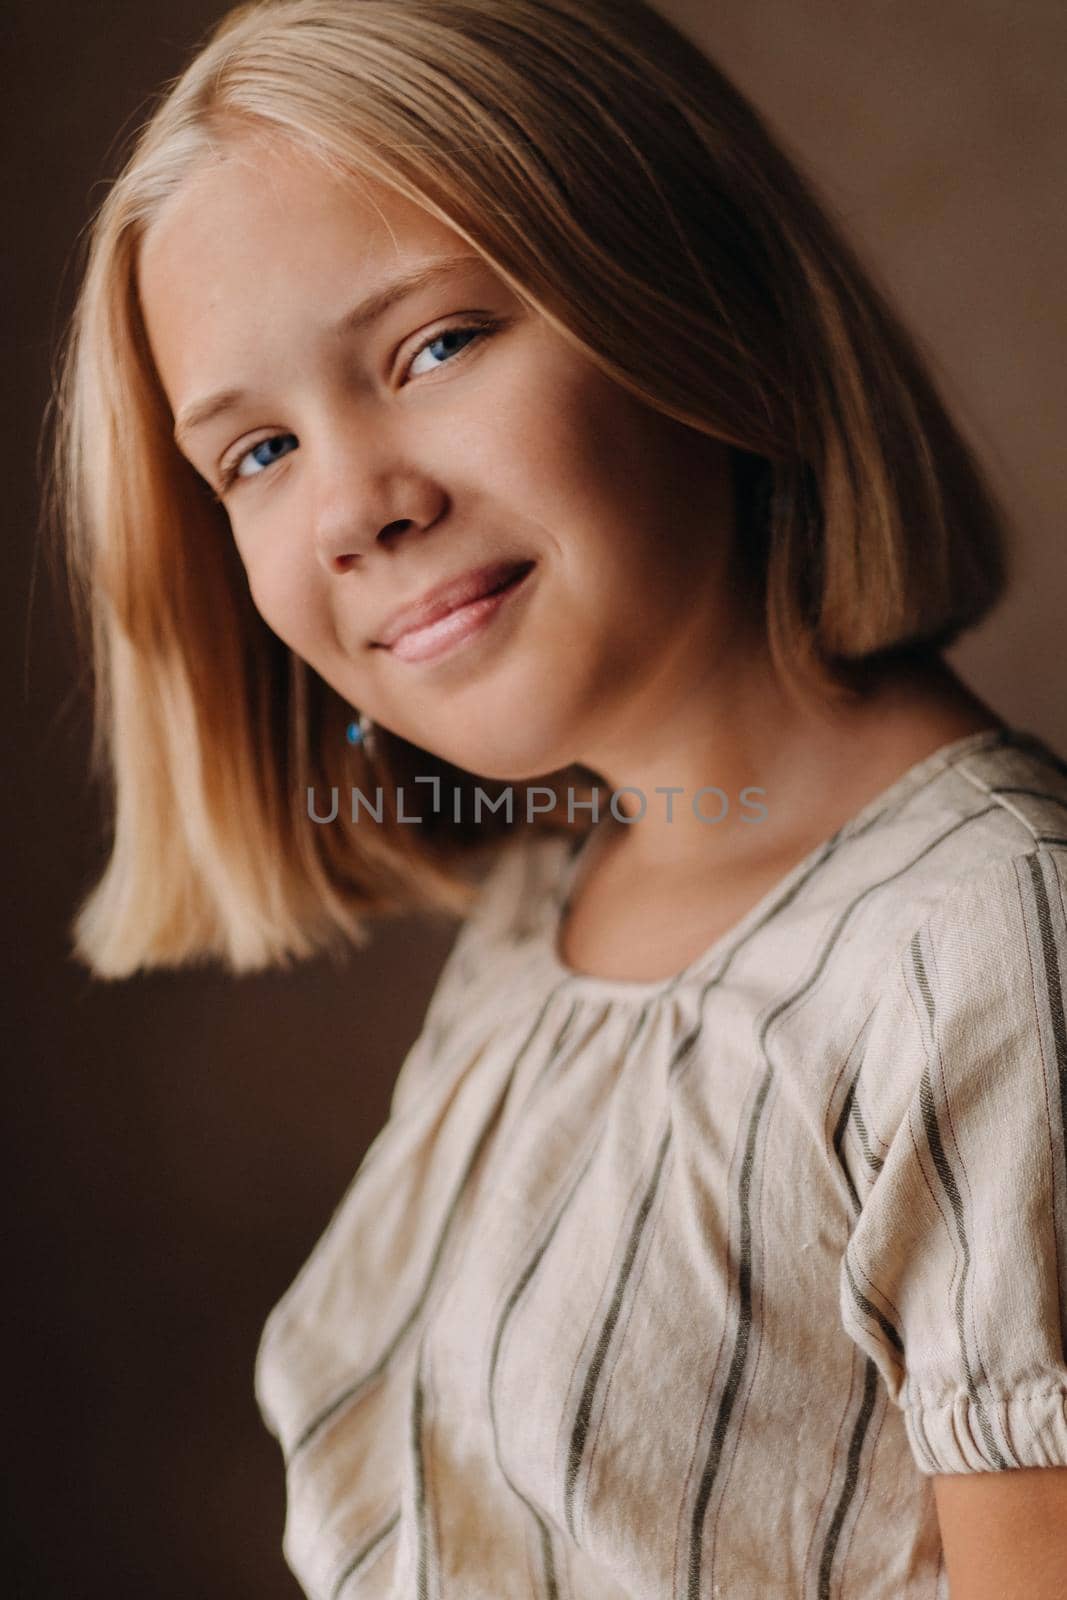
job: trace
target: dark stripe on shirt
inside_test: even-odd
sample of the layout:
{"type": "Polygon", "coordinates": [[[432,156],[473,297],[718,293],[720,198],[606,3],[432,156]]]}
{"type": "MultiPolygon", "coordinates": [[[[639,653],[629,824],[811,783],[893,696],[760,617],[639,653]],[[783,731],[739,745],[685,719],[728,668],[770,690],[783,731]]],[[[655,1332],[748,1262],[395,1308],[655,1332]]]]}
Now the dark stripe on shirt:
{"type": "MultiPolygon", "coordinates": [[[[939,1127],[929,1060],[922,1071],[919,1090],[919,1102],[926,1141],[934,1166],[952,1209],[963,1258],[955,1299],[955,1320],[965,1372],[967,1387],[989,1456],[996,1470],[1006,1470],[1013,1464],[1002,1453],[994,1438],[986,1407],[978,1391],[968,1352],[964,1311],[971,1268],[971,1252],[961,1196],[945,1152],[939,1127]]],[[[927,1008],[931,1039],[931,1051],[937,1051],[935,1004],[921,952],[921,934],[917,932],[911,942],[910,953],[916,981],[927,1008]]],[[[987,1382],[980,1354],[976,1347],[976,1353],[981,1383],[987,1382]]],[[[1013,1458],[1015,1466],[1022,1464],[1013,1458]]]]}
{"type": "Polygon", "coordinates": [[[862,1451],[877,1398],[877,1368],[868,1356],[864,1361],[864,1380],[861,1404],[850,1438],[845,1479],[822,1549],[818,1574],[818,1600],[831,1600],[831,1574],[842,1527],[857,1489],[862,1451]]]}
{"type": "Polygon", "coordinates": [[[335,1579],[330,1592],[332,1600],[338,1600],[345,1585],[356,1574],[365,1570],[373,1558],[379,1553],[385,1542],[398,1528],[401,1514],[399,1508],[345,1564],[335,1579]]]}
{"type": "Polygon", "coordinates": [[[653,1205],[671,1136],[669,1127],[661,1137],[652,1174],[643,1196],[633,1223],[609,1308],[603,1322],[586,1376],[572,1428],[564,1486],[564,1511],[569,1532],[575,1538],[574,1511],[575,1491],[588,1434],[589,1422],[600,1377],[620,1312],[640,1243],[653,1205]]]}
{"type": "Polygon", "coordinates": [[[430,1558],[425,1485],[425,1467],[422,1436],[424,1405],[423,1366],[423,1347],[424,1335],[419,1347],[413,1386],[410,1438],[414,1480],[414,1504],[416,1527],[416,1588],[417,1600],[428,1600],[429,1586],[429,1562],[430,1558]]]}
{"type": "Polygon", "coordinates": [[[486,1120],[453,1193],[435,1244],[425,1279],[413,1304],[380,1357],[373,1367],[348,1383],[304,1428],[293,1444],[286,1461],[290,1464],[341,1410],[356,1402],[383,1376],[403,1341],[414,1325],[434,1285],[447,1242],[473,1174],[480,1160],[482,1152],[498,1120],[518,1066],[536,1034],[559,985],[545,997],[532,1027],[512,1065],[492,1113],[486,1120]]]}
{"type": "Polygon", "coordinates": [[[1057,1281],[1060,1286],[1061,1350],[1067,1363],[1067,1296],[1063,1291],[1067,1265],[1067,1239],[1062,1235],[1067,1197],[1056,1185],[1061,1183],[1067,1157],[1067,1022],[1065,1018],[1064,979],[1060,968],[1048,894],[1039,857],[1035,852],[1027,857],[1032,891],[1036,905],[1044,980],[1044,993],[1054,1046],[1060,1117],[1058,1132],[1060,1165],[1053,1164],[1052,1182],[1054,1194],[1053,1212],[1055,1240],[1057,1252],[1057,1281]]]}
{"type": "MultiPolygon", "coordinates": [[[[738,1317],[734,1350],[693,1508],[690,1529],[690,1546],[686,1565],[688,1577],[687,1600],[700,1600],[704,1519],[718,1469],[732,1411],[738,1395],[751,1332],[751,1255],[752,1219],[750,1212],[751,1174],[761,1118],[775,1072],[766,1048],[766,1037],[771,1026],[817,982],[847,922],[866,899],[902,877],[955,833],[1001,807],[993,803],[961,818],[940,833],[897,870],[865,888],[853,898],[839,916],[808,978],[770,1010],[760,1028],[759,1045],[768,1066],[752,1111],[739,1183],[739,1204],[741,1223],[741,1250],[737,1270],[738,1317]]],[[[853,840],[867,829],[848,831],[843,831],[853,840]]],[[[831,856],[829,848],[815,865],[820,866],[831,856]]],[[[705,993],[721,976],[721,972],[705,986],[705,993]]],[[[946,769],[940,767],[928,781],[941,776],[946,769]]],[[[881,812],[867,824],[873,827],[881,812]]],[[[841,838],[840,832],[831,843],[835,845],[841,838]]],[[[728,960],[737,952],[731,949],[728,960]]]]}
{"type": "Polygon", "coordinates": [[[551,1536],[544,1519],[537,1508],[517,1486],[505,1468],[502,1458],[495,1395],[495,1377],[504,1333],[511,1316],[536,1272],[593,1161],[604,1131],[601,1127],[575,1178],[542,1239],[530,1258],[508,1296],[495,1330],[491,1351],[487,1385],[490,1420],[496,1462],[508,1485],[527,1507],[536,1522],[541,1540],[546,1597],[550,1600],[558,1600],[558,1587],[551,1536]]]}

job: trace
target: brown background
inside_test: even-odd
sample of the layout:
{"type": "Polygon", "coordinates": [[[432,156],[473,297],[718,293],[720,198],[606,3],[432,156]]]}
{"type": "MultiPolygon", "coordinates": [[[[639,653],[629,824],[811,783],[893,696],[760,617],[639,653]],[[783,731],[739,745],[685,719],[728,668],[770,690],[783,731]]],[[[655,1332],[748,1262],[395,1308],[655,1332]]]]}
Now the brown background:
{"type": "MultiPolygon", "coordinates": [[[[18,1339],[6,1375],[16,1427],[6,1454],[16,1530],[15,1591],[23,1600],[297,1596],[280,1554],[284,1499],[280,1458],[253,1405],[252,1364],[261,1323],[314,1242],[384,1115],[393,1079],[428,1000],[449,936],[409,924],[388,929],[342,973],[321,966],[239,983],[214,974],[155,976],[112,987],[91,981],[69,958],[65,925],[102,861],[98,803],[84,780],[88,710],[48,571],[35,553],[35,454],[55,335],[71,302],[73,245],[148,100],[224,6],[24,0],[7,14],[18,44],[6,104],[18,256],[9,354],[8,581],[4,589],[12,757],[3,791],[13,890],[4,952],[8,1018],[8,1322],[18,1339]]],[[[985,457],[1016,524],[1016,586],[991,621],[954,651],[952,660],[1000,712],[1067,750],[1062,634],[1067,575],[1061,484],[1067,417],[1064,322],[1067,9],[1056,0],[663,0],[663,9],[715,53],[809,167],[920,334],[966,429],[985,457]]]]}

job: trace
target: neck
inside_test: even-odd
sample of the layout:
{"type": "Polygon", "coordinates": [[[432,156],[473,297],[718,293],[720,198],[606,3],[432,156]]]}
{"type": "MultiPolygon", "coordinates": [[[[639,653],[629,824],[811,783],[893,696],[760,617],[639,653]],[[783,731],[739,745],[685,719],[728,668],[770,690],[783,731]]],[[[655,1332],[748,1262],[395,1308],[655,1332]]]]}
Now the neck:
{"type": "Polygon", "coordinates": [[[789,853],[832,832],[911,765],[946,742],[999,721],[940,659],[885,670],[857,700],[812,705],[788,690],[775,673],[767,652],[720,658],[701,681],[672,696],[666,672],[650,678],[614,719],[605,721],[581,759],[616,794],[615,811],[633,820],[621,821],[609,813],[604,828],[618,839],[632,865],[675,871],[736,869],[789,853]]]}

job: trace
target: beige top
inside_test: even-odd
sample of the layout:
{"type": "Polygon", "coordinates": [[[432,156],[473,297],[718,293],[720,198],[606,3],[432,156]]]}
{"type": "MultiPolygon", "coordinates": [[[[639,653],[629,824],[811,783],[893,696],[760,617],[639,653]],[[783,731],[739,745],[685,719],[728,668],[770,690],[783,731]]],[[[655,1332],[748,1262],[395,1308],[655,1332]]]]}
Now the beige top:
{"type": "Polygon", "coordinates": [[[1067,765],[1029,733],[995,729],[959,739],[916,765],[802,861],[731,930],[674,979],[641,983],[576,974],[560,963],[556,941],[563,900],[581,857],[570,838],[522,836],[496,863],[444,966],[425,1024],[397,1080],[391,1113],[313,1254],[268,1321],[257,1361],[257,1399],[285,1454],[289,1497],[284,1549],[297,1578],[314,1600],[877,1600],[947,1600],[931,1475],[1067,1464],[1067,1029],[1067,765]]]}

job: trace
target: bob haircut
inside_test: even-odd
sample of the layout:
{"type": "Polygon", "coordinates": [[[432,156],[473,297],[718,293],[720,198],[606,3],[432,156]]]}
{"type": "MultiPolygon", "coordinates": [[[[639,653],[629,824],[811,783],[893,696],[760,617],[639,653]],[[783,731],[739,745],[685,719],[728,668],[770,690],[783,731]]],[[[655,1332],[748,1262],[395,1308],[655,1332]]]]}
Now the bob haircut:
{"type": "MultiPolygon", "coordinates": [[[[798,694],[819,705],[860,696],[875,664],[933,656],[989,612],[1007,580],[999,513],[906,334],[751,107],[694,45],[642,0],[266,0],[232,9],[161,97],[92,222],[79,298],[62,346],[47,504],[61,534],[74,613],[95,679],[92,765],[109,798],[110,859],[72,922],[76,956],[101,978],[213,959],[238,974],[368,942],[364,919],[421,909],[462,915],[471,905],[485,851],[534,828],[584,832],[558,806],[520,825],[495,812],[473,825],[469,797],[482,781],[380,728],[374,762],[344,739],[351,708],[258,617],[221,507],[172,440],[172,416],[149,356],[136,287],[138,245],[163,203],[230,132],[272,130],[346,178],[378,180],[455,229],[573,347],[648,406],[726,443],[734,465],[738,572],[758,596],[775,665],[798,694]],[[308,789],[347,792],[369,780],[387,793],[382,823],[311,825],[308,789]],[[440,777],[441,813],[415,829],[397,822],[394,792],[416,773],[440,777]]],[[[561,778],[591,796],[601,780],[578,766],[561,778]]]]}

